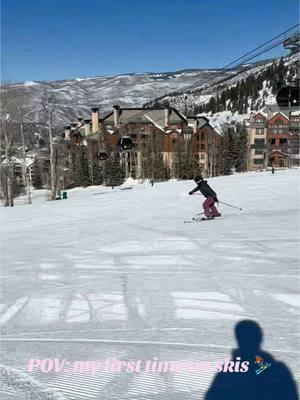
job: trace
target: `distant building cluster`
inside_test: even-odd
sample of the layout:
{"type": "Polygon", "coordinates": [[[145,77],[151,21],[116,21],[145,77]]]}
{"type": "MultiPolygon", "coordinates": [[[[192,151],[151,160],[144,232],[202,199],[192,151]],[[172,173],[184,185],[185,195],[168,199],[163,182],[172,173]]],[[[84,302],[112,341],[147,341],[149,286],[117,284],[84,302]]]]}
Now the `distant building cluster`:
{"type": "MultiPolygon", "coordinates": [[[[262,170],[269,167],[286,168],[300,166],[299,145],[300,134],[299,125],[300,111],[290,107],[280,108],[274,105],[252,114],[244,120],[243,127],[246,139],[232,146],[232,136],[238,132],[229,128],[230,135],[220,131],[212,126],[208,118],[203,116],[186,116],[173,107],[151,108],[123,108],[115,105],[110,112],[100,115],[98,107],[92,107],[90,118],[80,118],[65,127],[62,137],[56,140],[54,157],[56,186],[57,190],[73,187],[104,184],[116,186],[129,177],[141,180],[145,179],[164,180],[171,178],[184,179],[191,179],[199,172],[204,176],[216,176],[231,173],[235,168],[232,158],[242,159],[242,171],[262,170]],[[116,175],[122,170],[122,177],[116,175]],[[234,155],[230,152],[234,146],[234,155]]],[[[28,179],[34,188],[47,188],[50,183],[50,161],[49,152],[44,149],[26,152],[26,166],[28,179]]],[[[24,159],[12,158],[14,180],[20,186],[24,185],[24,159]]],[[[2,158],[1,165],[5,173],[5,158],[2,158]]]]}
{"type": "Polygon", "coordinates": [[[267,168],[268,166],[281,167],[291,167],[300,165],[299,145],[300,133],[299,123],[300,111],[288,109],[278,111],[278,108],[270,106],[264,110],[251,115],[249,125],[249,169],[254,170],[267,168]]]}
{"type": "Polygon", "coordinates": [[[98,157],[100,162],[117,154],[120,162],[125,171],[126,177],[132,176],[137,179],[148,178],[146,168],[149,156],[153,158],[159,153],[162,157],[164,164],[168,169],[171,177],[176,177],[176,163],[181,154],[187,154],[196,159],[197,163],[204,175],[219,175],[222,170],[222,156],[223,140],[222,135],[213,128],[206,117],[187,117],[172,107],[151,109],[141,108],[122,108],[114,105],[114,109],[103,116],[99,116],[99,108],[92,108],[91,118],[86,119],[78,118],[77,122],[65,127],[64,138],[74,147],[81,145],[86,146],[90,158],[98,157]]]}

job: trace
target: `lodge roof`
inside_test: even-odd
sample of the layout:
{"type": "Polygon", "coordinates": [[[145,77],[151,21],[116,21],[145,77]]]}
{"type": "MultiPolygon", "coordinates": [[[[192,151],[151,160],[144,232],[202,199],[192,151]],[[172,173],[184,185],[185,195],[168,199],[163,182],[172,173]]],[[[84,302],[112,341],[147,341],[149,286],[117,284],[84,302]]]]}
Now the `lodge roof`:
{"type": "MultiPolygon", "coordinates": [[[[286,118],[290,118],[289,117],[290,112],[294,109],[285,108],[285,109],[280,108],[277,104],[273,104],[271,105],[267,105],[263,110],[263,112],[267,113],[270,112],[273,114],[280,113],[286,118]]],[[[272,115],[271,118],[273,117],[272,115]]],[[[270,120],[270,117],[269,118],[270,120]]]]}
{"type": "MultiPolygon", "coordinates": [[[[146,108],[119,108],[119,125],[130,123],[147,123],[151,122],[160,127],[160,128],[164,128],[165,124],[165,112],[166,108],[144,109],[146,108]]],[[[172,107],[169,110],[169,114],[168,121],[169,125],[186,123],[186,119],[179,111],[172,107]]],[[[113,110],[100,120],[107,125],[114,125],[114,115],[113,110]]]]}
{"type": "Polygon", "coordinates": [[[278,112],[273,115],[269,118],[269,122],[279,116],[282,116],[285,120],[289,120],[289,116],[284,113],[280,111],[281,112],[278,112]]]}
{"type": "MultiPolygon", "coordinates": [[[[197,130],[206,127],[210,128],[218,133],[214,127],[209,123],[209,119],[204,116],[192,116],[186,117],[174,107],[160,107],[149,109],[141,107],[130,108],[126,107],[122,108],[118,106],[113,106],[118,112],[118,126],[115,126],[114,114],[114,110],[108,112],[101,118],[99,118],[100,126],[100,132],[102,129],[101,124],[105,125],[108,132],[114,134],[118,128],[119,128],[130,123],[137,124],[147,124],[151,123],[154,125],[164,133],[166,133],[166,112],[168,109],[168,126],[177,125],[177,131],[181,131],[186,126],[192,126],[195,120],[197,123],[197,130]]],[[[85,123],[82,124],[70,132],[70,136],[77,135],[85,136],[85,131],[84,127],[85,123]]],[[[89,134],[89,139],[98,139],[99,131],[89,134]]],[[[91,122],[91,119],[84,118],[84,122],[91,122]]]]}

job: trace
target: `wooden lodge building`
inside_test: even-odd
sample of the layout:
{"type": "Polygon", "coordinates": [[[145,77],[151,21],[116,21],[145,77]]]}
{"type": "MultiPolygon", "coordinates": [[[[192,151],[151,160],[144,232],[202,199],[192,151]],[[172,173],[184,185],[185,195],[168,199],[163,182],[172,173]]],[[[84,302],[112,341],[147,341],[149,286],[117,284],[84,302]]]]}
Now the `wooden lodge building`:
{"type": "Polygon", "coordinates": [[[269,107],[252,115],[250,119],[249,133],[250,139],[250,170],[255,170],[273,166],[276,167],[288,167],[299,166],[300,158],[299,154],[300,146],[300,133],[299,124],[300,112],[291,108],[282,110],[275,106],[269,106],[269,107]]]}
{"type": "Polygon", "coordinates": [[[187,153],[196,158],[198,161],[204,176],[213,176],[221,174],[222,164],[222,152],[223,138],[209,123],[208,119],[204,117],[186,117],[173,107],[149,109],[143,108],[122,108],[115,105],[112,110],[104,115],[100,115],[98,107],[91,108],[91,118],[78,118],[77,122],[65,127],[64,137],[73,148],[80,145],[86,146],[88,155],[93,158],[97,158],[101,161],[118,154],[120,161],[124,168],[127,177],[132,176],[138,179],[144,178],[143,167],[143,159],[148,154],[161,153],[164,163],[168,166],[172,176],[174,176],[175,160],[178,153],[187,153]]]}

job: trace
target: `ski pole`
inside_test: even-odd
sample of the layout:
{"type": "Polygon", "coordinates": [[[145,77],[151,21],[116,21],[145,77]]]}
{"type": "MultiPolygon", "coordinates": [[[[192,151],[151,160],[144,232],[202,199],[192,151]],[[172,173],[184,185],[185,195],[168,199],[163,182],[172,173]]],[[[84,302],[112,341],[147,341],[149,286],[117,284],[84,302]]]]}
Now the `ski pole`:
{"type": "Polygon", "coordinates": [[[242,208],[236,206],[230,205],[232,204],[225,203],[221,201],[218,202],[222,204],[223,204],[236,209],[242,210],[242,208]]]}
{"type": "MultiPolygon", "coordinates": [[[[243,209],[241,208],[227,203],[225,203],[221,201],[218,202],[225,205],[226,205],[230,207],[235,208],[241,210],[243,209]]],[[[204,194],[196,193],[199,195],[203,195],[204,194]]]]}

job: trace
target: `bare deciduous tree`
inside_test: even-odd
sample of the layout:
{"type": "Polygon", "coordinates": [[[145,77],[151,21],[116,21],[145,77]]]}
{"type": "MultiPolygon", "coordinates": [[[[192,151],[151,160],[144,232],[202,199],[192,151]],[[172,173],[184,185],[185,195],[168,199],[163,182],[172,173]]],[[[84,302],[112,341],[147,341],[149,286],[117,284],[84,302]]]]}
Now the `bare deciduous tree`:
{"type": "Polygon", "coordinates": [[[10,121],[11,116],[9,110],[10,112],[11,103],[10,92],[5,88],[1,88],[1,98],[0,108],[1,112],[0,116],[1,122],[1,146],[3,150],[4,156],[4,160],[1,160],[1,174],[3,179],[1,179],[1,192],[3,193],[4,201],[4,205],[14,207],[13,192],[13,167],[12,156],[13,150],[13,134],[10,121]]]}
{"type": "Polygon", "coordinates": [[[22,91],[15,88],[8,88],[4,86],[1,91],[1,127],[3,143],[2,147],[4,155],[2,166],[5,171],[2,171],[2,184],[4,179],[8,180],[5,183],[7,195],[6,203],[9,205],[13,204],[14,191],[13,187],[14,173],[14,163],[12,157],[14,155],[19,155],[21,160],[23,184],[25,186],[28,202],[31,205],[31,198],[30,181],[27,168],[26,159],[26,148],[24,130],[24,124],[30,121],[26,121],[26,107],[24,94],[22,91]],[[21,156],[15,150],[13,143],[17,145],[21,144],[21,156]]]}
{"type": "Polygon", "coordinates": [[[28,174],[26,159],[26,148],[24,132],[24,124],[26,121],[26,110],[25,99],[22,91],[14,90],[12,93],[12,100],[13,116],[19,126],[19,130],[21,139],[21,148],[22,156],[21,154],[22,162],[22,170],[23,182],[26,189],[26,193],[28,202],[30,205],[32,202],[31,195],[30,182],[28,174]]]}
{"type": "Polygon", "coordinates": [[[49,138],[50,156],[50,174],[51,196],[51,200],[55,200],[56,196],[56,180],[55,159],[55,155],[53,139],[53,132],[55,116],[57,108],[57,97],[53,87],[48,83],[44,88],[41,101],[42,105],[42,111],[44,115],[48,131],[49,138]]]}

